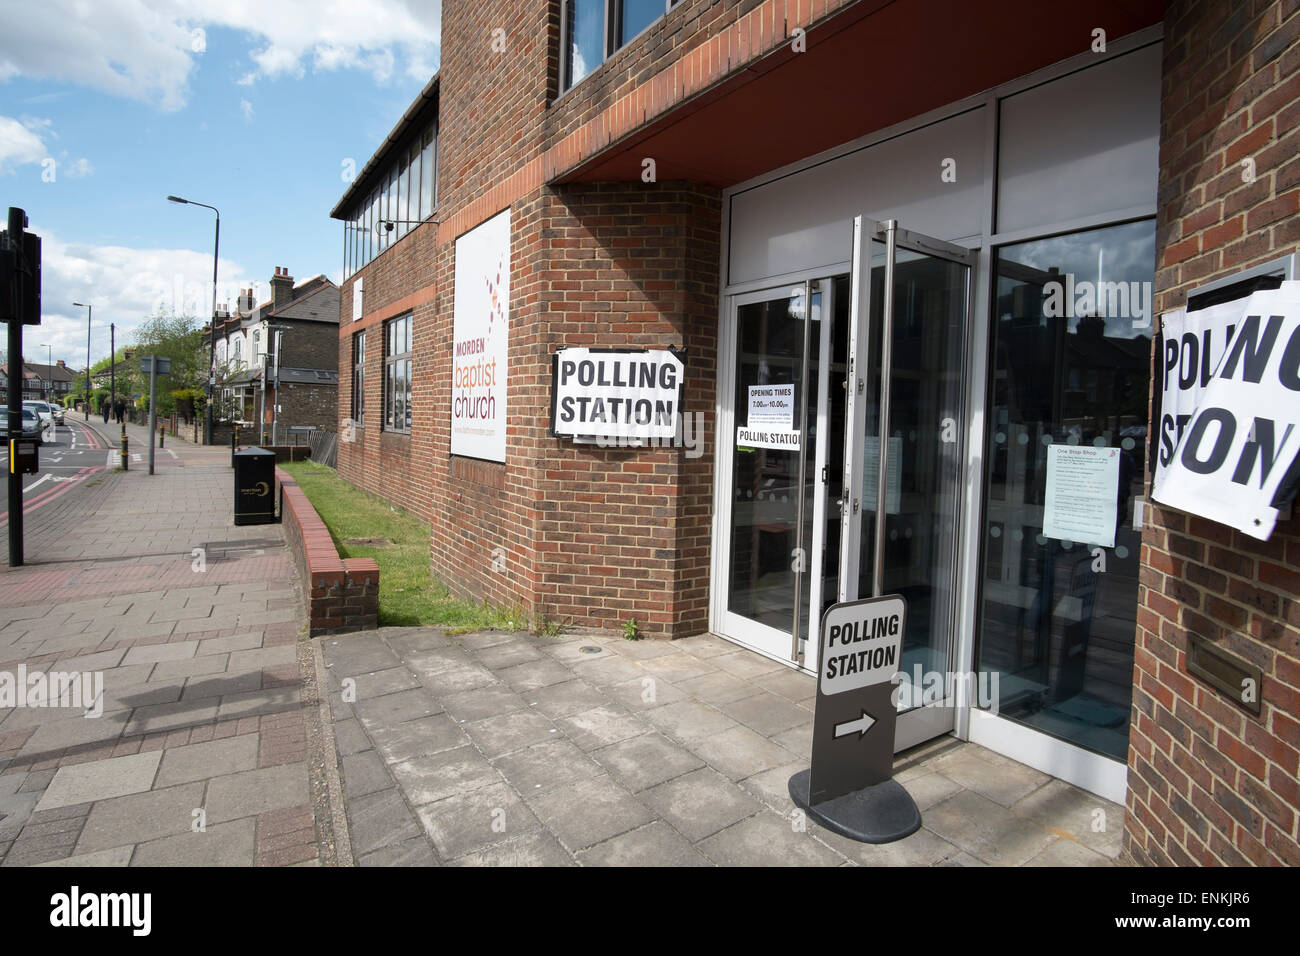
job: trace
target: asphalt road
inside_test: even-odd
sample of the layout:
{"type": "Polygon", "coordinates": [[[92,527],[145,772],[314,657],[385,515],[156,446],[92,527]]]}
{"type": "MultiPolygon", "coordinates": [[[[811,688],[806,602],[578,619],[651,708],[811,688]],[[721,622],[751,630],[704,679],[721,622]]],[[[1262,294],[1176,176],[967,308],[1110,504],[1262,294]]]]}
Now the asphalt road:
{"type": "MultiPolygon", "coordinates": [[[[68,415],[63,426],[55,426],[52,439],[48,438],[38,449],[39,473],[23,476],[24,500],[24,515],[31,515],[56,501],[67,501],[69,496],[86,494],[86,480],[110,467],[112,449],[107,438],[117,426],[104,426],[97,421],[98,430],[87,427],[86,423],[68,415]]],[[[0,525],[7,525],[8,514],[7,501],[0,501],[0,525]]]]}

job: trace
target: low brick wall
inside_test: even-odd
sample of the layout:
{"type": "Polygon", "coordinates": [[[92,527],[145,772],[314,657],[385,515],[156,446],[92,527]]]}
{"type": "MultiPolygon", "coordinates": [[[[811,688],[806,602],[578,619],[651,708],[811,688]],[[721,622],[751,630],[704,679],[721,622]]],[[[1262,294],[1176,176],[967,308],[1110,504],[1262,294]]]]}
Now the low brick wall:
{"type": "Polygon", "coordinates": [[[373,558],[340,558],[326,526],[294,479],[278,467],[275,474],[282,493],[283,522],[288,542],[306,590],[310,637],[374,628],[378,627],[379,567],[373,558]]]}

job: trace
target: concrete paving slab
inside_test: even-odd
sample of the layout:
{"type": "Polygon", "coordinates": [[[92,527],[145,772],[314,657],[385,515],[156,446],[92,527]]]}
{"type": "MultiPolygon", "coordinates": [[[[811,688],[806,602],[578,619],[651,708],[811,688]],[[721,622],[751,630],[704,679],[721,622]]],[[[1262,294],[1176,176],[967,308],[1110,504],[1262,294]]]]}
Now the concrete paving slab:
{"type": "Polygon", "coordinates": [[[571,715],[608,704],[608,698],[602,691],[580,679],[574,679],[565,682],[546,686],[526,693],[523,697],[531,707],[553,719],[571,715]]]}
{"type": "Polygon", "coordinates": [[[554,723],[543,714],[526,710],[466,723],[461,726],[481,752],[488,758],[497,757],[556,737],[557,729],[554,723]]]}
{"type": "Polygon", "coordinates": [[[377,726],[370,731],[376,750],[387,763],[396,763],[422,756],[435,754],[466,746],[470,742],[468,737],[458,725],[445,715],[436,715],[388,726],[377,726]]]}
{"type": "Polygon", "coordinates": [[[303,805],[310,802],[307,767],[303,762],[261,769],[257,769],[215,777],[209,782],[206,801],[207,817],[209,824],[260,814],[268,811],[303,805]]]}
{"type": "Polygon", "coordinates": [[[644,733],[648,728],[640,718],[624,711],[616,705],[606,705],[560,718],[557,722],[567,737],[583,750],[591,751],[644,733]]]}
{"type": "Polygon", "coordinates": [[[257,768],[259,735],[253,733],[183,746],[154,752],[162,756],[155,787],[163,788],[257,768]]]}
{"type": "Polygon", "coordinates": [[[358,698],[355,704],[356,716],[367,729],[395,724],[442,713],[442,709],[435,696],[422,686],[414,689],[396,692],[379,697],[362,699],[358,698]]]}
{"type": "Polygon", "coordinates": [[[479,753],[473,747],[467,746],[441,753],[416,757],[391,765],[391,772],[411,804],[416,807],[439,800],[460,792],[500,783],[502,778],[499,772],[479,753]]]}
{"type": "Polygon", "coordinates": [[[503,684],[496,683],[438,698],[448,714],[457,721],[466,722],[504,714],[525,709],[530,705],[521,696],[512,691],[503,684]]]}
{"type": "Polygon", "coordinates": [[[194,811],[202,807],[204,786],[201,782],[186,785],[138,793],[98,802],[92,807],[75,849],[78,854],[131,845],[189,831],[195,819],[194,811]]]}
{"type": "Polygon", "coordinates": [[[37,805],[39,811],[118,797],[151,789],[162,757],[161,750],[77,764],[59,768],[37,805]]]}
{"type": "Polygon", "coordinates": [[[193,657],[198,646],[198,641],[184,641],[180,642],[140,645],[129,648],[123,659],[124,665],[184,660],[193,657]]]}
{"type": "Polygon", "coordinates": [[[188,867],[223,866],[250,867],[256,862],[255,819],[249,818],[207,827],[204,832],[189,832],[140,844],[131,859],[131,866],[188,867]]]}
{"type": "Polygon", "coordinates": [[[125,867],[129,865],[134,850],[134,846],[122,846],[100,851],[72,856],[35,865],[43,867],[106,868],[113,867],[125,867]]]}
{"type": "Polygon", "coordinates": [[[345,797],[353,798],[392,787],[394,783],[386,768],[382,759],[374,750],[364,750],[342,758],[342,777],[345,797]]]}
{"type": "Polygon", "coordinates": [[[578,853],[577,858],[580,863],[587,866],[656,867],[706,866],[710,863],[679,833],[662,821],[655,821],[647,825],[612,838],[578,853]]]}
{"type": "Polygon", "coordinates": [[[520,793],[542,790],[588,777],[597,776],[604,772],[603,768],[568,740],[552,740],[519,750],[496,759],[493,764],[520,793]]]}
{"type": "Polygon", "coordinates": [[[500,679],[517,692],[523,694],[542,687],[571,680],[573,676],[569,669],[551,659],[540,659],[505,668],[497,672],[500,679]]]}
{"type": "Polygon", "coordinates": [[[695,842],[760,811],[763,805],[726,778],[706,767],[675,778],[639,794],[639,799],[688,839],[695,842]]]}
{"type": "Polygon", "coordinates": [[[428,841],[422,835],[399,843],[381,847],[357,858],[355,862],[358,867],[428,867],[441,865],[428,841]]]}
{"type": "Polygon", "coordinates": [[[813,715],[811,711],[800,706],[777,694],[764,692],[742,699],[717,705],[718,709],[743,725],[765,736],[771,737],[801,725],[811,725],[813,715]]]}
{"type": "Polygon", "coordinates": [[[965,790],[929,809],[924,818],[925,827],[981,860],[994,865],[1022,865],[1058,839],[1055,834],[1040,826],[1017,816],[1005,807],[976,792],[965,790]]]}
{"type": "Polygon", "coordinates": [[[704,761],[688,750],[658,733],[649,733],[625,740],[593,752],[592,757],[609,771],[613,777],[629,790],[635,793],[704,766],[704,761]]]}
{"type": "Polygon", "coordinates": [[[381,848],[398,846],[413,838],[423,839],[421,827],[410,811],[397,787],[347,801],[347,817],[349,825],[349,835],[354,856],[359,859],[381,848]]]}
{"type": "Polygon", "coordinates": [[[510,786],[501,783],[450,796],[437,802],[419,807],[417,814],[437,853],[443,860],[450,860],[477,851],[515,835],[536,829],[539,825],[536,817],[510,786]]]}
{"type": "Polygon", "coordinates": [[[575,852],[652,821],[654,815],[629,792],[605,775],[530,794],[524,795],[536,816],[567,849],[575,852]]]}
{"type": "Polygon", "coordinates": [[[450,865],[463,866],[542,867],[573,866],[574,861],[553,836],[543,831],[535,831],[491,846],[483,850],[469,854],[455,861],[450,865]]]}
{"type": "Polygon", "coordinates": [[[746,727],[738,726],[709,737],[692,741],[692,749],[717,770],[736,781],[752,776],[757,773],[798,760],[798,756],[758,733],[746,727]]]}
{"type": "Polygon", "coordinates": [[[819,841],[806,830],[802,832],[796,831],[791,820],[782,818],[770,810],[766,810],[746,818],[699,843],[696,847],[715,863],[725,866],[838,866],[844,859],[819,841]]]}

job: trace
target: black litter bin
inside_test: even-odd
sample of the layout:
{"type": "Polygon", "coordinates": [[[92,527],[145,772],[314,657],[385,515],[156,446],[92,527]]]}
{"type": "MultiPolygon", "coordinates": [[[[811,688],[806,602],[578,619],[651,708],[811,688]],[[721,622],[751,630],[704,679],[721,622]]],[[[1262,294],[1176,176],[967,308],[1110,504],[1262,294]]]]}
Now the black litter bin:
{"type": "Polygon", "coordinates": [[[234,525],[245,525],[275,523],[277,519],[275,505],[275,453],[259,447],[253,447],[234,452],[234,525]]]}

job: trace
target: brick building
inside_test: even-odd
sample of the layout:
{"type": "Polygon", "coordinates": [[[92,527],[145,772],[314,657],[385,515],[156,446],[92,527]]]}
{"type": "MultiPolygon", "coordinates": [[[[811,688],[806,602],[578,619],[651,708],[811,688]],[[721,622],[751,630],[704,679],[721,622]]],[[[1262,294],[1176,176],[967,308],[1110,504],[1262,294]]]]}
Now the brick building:
{"type": "Polygon", "coordinates": [[[345,224],[339,353],[342,476],[430,520],[432,570],[456,591],[582,624],[614,628],[634,617],[644,631],[667,638],[710,631],[792,666],[815,669],[820,612],[829,604],[892,591],[908,598],[904,674],[978,674],[928,697],[904,681],[896,747],[953,732],[1127,805],[1126,849],[1142,863],[1298,863],[1300,799],[1300,536],[1288,517],[1262,542],[1208,519],[1151,504],[1153,356],[1161,315],[1250,274],[1296,279],[1300,12],[1287,2],[932,3],[921,0],[693,0],[642,5],[610,0],[446,2],[440,69],[331,212],[345,224]],[[680,356],[682,379],[672,440],[612,441],[608,413],[624,395],[602,375],[680,356]],[[1187,649],[1201,640],[1262,672],[1258,714],[1192,672],[1187,649]],[[1089,448],[1108,461],[1103,493],[1078,512],[1084,491],[1048,482],[1050,468],[1089,448]],[[565,369],[596,369],[573,397],[588,419],[575,431],[561,419],[565,369]]]}
{"type": "Polygon", "coordinates": [[[234,308],[219,307],[215,349],[217,367],[224,372],[219,383],[227,411],[246,426],[255,426],[260,418],[269,437],[274,423],[277,441],[283,441],[289,427],[302,426],[333,429],[337,420],[339,287],[322,274],[297,284],[286,268],[276,267],[270,283],[271,297],[257,305],[253,289],[242,290],[234,308]],[[277,392],[277,357],[279,361],[277,392]]]}

